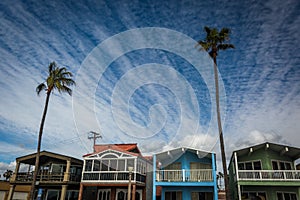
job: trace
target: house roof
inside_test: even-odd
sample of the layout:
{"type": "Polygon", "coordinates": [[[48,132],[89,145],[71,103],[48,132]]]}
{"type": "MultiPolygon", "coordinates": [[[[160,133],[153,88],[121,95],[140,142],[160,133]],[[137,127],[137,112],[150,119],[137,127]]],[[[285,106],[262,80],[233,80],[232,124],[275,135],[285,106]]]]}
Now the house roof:
{"type": "MultiPolygon", "coordinates": [[[[47,163],[53,161],[65,164],[67,160],[71,161],[71,163],[76,163],[74,164],[82,165],[83,163],[83,161],[79,159],[72,157],[64,155],[51,152],[47,151],[41,151],[40,154],[40,164],[47,163]]],[[[36,155],[36,153],[32,153],[34,154],[31,154],[23,156],[16,158],[16,161],[22,163],[26,164],[35,165],[36,155]]]]}
{"type": "Polygon", "coordinates": [[[213,153],[191,148],[185,147],[179,147],[181,148],[177,148],[169,150],[155,154],[156,156],[156,161],[161,163],[163,165],[161,166],[166,166],[173,162],[179,158],[186,152],[190,152],[196,154],[200,158],[212,158],[212,154],[215,154],[213,153]]]}
{"type": "Polygon", "coordinates": [[[83,156],[84,157],[92,155],[109,149],[114,150],[116,150],[125,153],[130,154],[136,156],[142,156],[142,155],[138,147],[137,148],[137,143],[131,143],[127,144],[106,144],[96,145],[94,146],[95,150],[95,152],[94,153],[90,153],[83,156]]]}
{"type": "Polygon", "coordinates": [[[233,151],[231,159],[232,158],[233,158],[235,151],[237,154],[237,156],[241,156],[246,155],[255,151],[263,148],[267,150],[268,149],[272,150],[279,153],[283,156],[287,156],[294,160],[296,160],[300,158],[300,148],[294,147],[287,145],[278,144],[267,142],[264,143],[252,146],[245,148],[239,150],[233,151]]]}

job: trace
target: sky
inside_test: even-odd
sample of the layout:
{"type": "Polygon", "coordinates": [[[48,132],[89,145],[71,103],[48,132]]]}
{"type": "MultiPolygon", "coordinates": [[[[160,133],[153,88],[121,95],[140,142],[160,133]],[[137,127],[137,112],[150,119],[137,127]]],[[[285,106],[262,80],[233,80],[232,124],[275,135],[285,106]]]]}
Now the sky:
{"type": "Polygon", "coordinates": [[[220,83],[220,99],[222,120],[227,158],[229,161],[232,151],[267,141],[299,147],[300,113],[300,4],[299,0],[234,1],[214,0],[210,1],[196,0],[168,0],[164,1],[120,0],[63,1],[1,0],[0,6],[0,175],[7,169],[14,169],[16,157],[36,152],[37,137],[45,100],[45,93],[38,96],[35,91],[36,86],[45,80],[49,63],[53,61],[73,73],[76,85],[71,96],[54,92],[51,97],[43,134],[42,149],[79,158],[84,154],[92,152],[93,141],[88,139],[89,132],[94,131],[102,134],[102,139],[97,140],[97,144],[116,143],[137,143],[145,155],[183,146],[217,153],[217,159],[220,164],[218,130],[216,124],[215,101],[212,62],[206,52],[199,50],[196,42],[205,38],[204,26],[214,27],[220,29],[226,27],[232,29],[229,42],[235,45],[235,49],[219,52],[217,59],[220,83]]]}

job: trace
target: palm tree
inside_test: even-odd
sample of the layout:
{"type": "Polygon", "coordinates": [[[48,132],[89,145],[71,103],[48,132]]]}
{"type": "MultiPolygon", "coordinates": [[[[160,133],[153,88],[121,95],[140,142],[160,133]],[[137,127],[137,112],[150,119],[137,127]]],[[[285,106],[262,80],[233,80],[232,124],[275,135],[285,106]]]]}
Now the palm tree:
{"type": "Polygon", "coordinates": [[[72,93],[72,89],[70,87],[70,86],[75,85],[75,82],[72,78],[72,73],[68,71],[65,67],[58,67],[55,62],[51,62],[48,67],[48,76],[44,82],[40,84],[36,87],[36,91],[38,95],[43,91],[46,91],[46,99],[43,113],[40,125],[38,140],[37,150],[36,157],[35,166],[35,170],[33,175],[33,179],[31,187],[31,191],[29,195],[28,199],[32,199],[35,197],[33,197],[39,166],[39,161],[43,129],[46,117],[48,106],[49,101],[51,93],[55,90],[58,90],[60,94],[61,93],[67,92],[71,97],[72,93]]]}
{"type": "Polygon", "coordinates": [[[6,171],[3,175],[3,177],[7,180],[5,181],[9,181],[12,175],[13,175],[13,171],[11,170],[6,170],[6,171]]]}
{"type": "Polygon", "coordinates": [[[214,28],[210,28],[206,26],[205,25],[204,29],[206,33],[206,36],[204,40],[197,41],[200,46],[201,44],[201,49],[203,49],[208,52],[211,57],[213,58],[214,64],[214,76],[215,82],[216,102],[217,120],[219,133],[220,145],[222,162],[224,177],[225,189],[226,195],[226,199],[229,200],[230,198],[229,191],[228,193],[229,184],[227,171],[226,162],[225,148],[223,136],[223,135],[220,112],[219,97],[219,88],[218,77],[217,62],[217,58],[219,50],[224,50],[232,48],[234,48],[233,44],[224,43],[224,42],[229,40],[230,30],[231,29],[226,28],[222,28],[219,33],[218,29],[214,28]]]}

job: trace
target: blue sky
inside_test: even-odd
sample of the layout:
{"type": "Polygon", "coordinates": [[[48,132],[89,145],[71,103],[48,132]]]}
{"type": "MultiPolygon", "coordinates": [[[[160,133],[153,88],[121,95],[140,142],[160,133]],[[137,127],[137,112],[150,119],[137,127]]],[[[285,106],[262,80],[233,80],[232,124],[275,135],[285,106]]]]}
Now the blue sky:
{"type": "Polygon", "coordinates": [[[228,160],[232,150],[267,141],[299,146],[300,109],[300,2],[296,0],[268,0],[263,2],[251,1],[204,1],[200,0],[134,1],[130,0],[112,1],[97,0],[93,1],[16,1],[2,0],[0,4],[0,137],[0,170],[13,168],[15,158],[35,151],[38,131],[44,104],[45,96],[38,97],[35,92],[35,87],[44,80],[49,62],[56,61],[59,66],[65,66],[72,72],[77,83],[73,97],[56,93],[51,97],[49,110],[44,131],[42,149],[78,157],[92,150],[92,141],[87,139],[87,133],[91,131],[102,132],[103,138],[97,143],[110,143],[137,142],[145,153],[160,151],[171,147],[188,146],[205,150],[219,152],[219,148],[215,123],[213,83],[211,81],[212,70],[209,66],[211,61],[205,53],[197,50],[193,42],[204,38],[203,26],[207,26],[220,28],[227,27],[232,30],[230,43],[235,44],[236,49],[218,53],[218,64],[221,86],[221,98],[224,132],[228,160]]]}

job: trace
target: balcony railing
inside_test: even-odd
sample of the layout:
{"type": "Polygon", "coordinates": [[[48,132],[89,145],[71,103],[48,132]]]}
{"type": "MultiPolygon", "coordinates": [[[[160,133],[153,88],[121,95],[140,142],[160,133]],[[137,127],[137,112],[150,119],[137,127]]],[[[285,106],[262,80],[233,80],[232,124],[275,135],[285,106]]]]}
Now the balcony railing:
{"type": "Polygon", "coordinates": [[[265,180],[274,181],[272,180],[281,181],[300,181],[300,170],[240,170],[238,171],[239,179],[240,180],[265,180]]]}
{"type": "MultiPolygon", "coordinates": [[[[83,174],[82,180],[80,181],[85,182],[112,182],[127,183],[129,180],[129,172],[123,171],[105,171],[93,172],[85,171],[83,174]]],[[[132,177],[131,180],[132,182],[136,182],[145,183],[146,181],[146,176],[142,174],[136,173],[132,173],[132,177]]]]}
{"type": "MultiPolygon", "coordinates": [[[[42,182],[64,182],[65,173],[52,173],[48,172],[50,173],[39,173],[37,176],[37,181],[42,182]]],[[[33,173],[18,173],[13,175],[16,177],[12,180],[14,181],[21,182],[31,182],[33,179],[33,173]]],[[[72,182],[80,182],[80,175],[70,174],[69,173],[69,178],[65,180],[72,182]]]]}
{"type": "Polygon", "coordinates": [[[161,182],[212,182],[213,180],[212,169],[188,170],[182,169],[184,170],[160,170],[156,171],[156,181],[161,182]]]}

